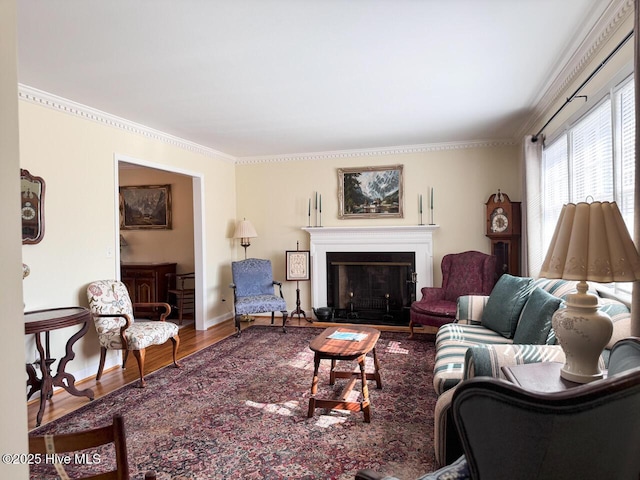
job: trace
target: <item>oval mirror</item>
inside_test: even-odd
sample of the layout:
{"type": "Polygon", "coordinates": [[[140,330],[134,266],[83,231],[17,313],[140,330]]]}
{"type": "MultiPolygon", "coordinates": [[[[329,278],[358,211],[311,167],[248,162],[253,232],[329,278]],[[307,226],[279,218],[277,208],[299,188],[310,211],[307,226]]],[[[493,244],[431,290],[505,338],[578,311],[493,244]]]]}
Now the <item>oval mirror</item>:
{"type": "Polygon", "coordinates": [[[34,244],[38,243],[42,240],[44,233],[44,205],[45,183],[41,177],[33,176],[26,170],[21,169],[21,207],[22,229],[22,244],[34,244]]]}

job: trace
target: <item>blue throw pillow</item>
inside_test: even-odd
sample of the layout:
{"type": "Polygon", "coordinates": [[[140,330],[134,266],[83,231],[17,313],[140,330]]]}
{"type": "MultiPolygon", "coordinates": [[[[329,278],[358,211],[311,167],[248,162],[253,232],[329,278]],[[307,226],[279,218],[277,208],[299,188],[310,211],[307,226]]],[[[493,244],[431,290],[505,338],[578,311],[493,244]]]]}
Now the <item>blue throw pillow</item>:
{"type": "Polygon", "coordinates": [[[529,296],[533,279],[529,277],[518,277],[507,274],[503,274],[494,287],[483,311],[482,320],[482,325],[500,334],[506,338],[513,338],[521,312],[529,296]]]}
{"type": "Polygon", "coordinates": [[[514,344],[522,344],[541,345],[546,343],[548,335],[552,325],[552,316],[561,304],[562,300],[541,289],[536,287],[530,295],[522,311],[513,339],[514,344]]]}

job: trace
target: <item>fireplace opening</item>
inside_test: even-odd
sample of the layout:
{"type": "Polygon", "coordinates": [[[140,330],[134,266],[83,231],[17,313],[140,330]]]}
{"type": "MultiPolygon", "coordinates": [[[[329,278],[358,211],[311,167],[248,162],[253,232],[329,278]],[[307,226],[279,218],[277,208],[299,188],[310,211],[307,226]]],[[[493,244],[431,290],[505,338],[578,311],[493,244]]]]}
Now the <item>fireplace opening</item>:
{"type": "Polygon", "coordinates": [[[333,320],[337,322],[402,325],[409,325],[409,309],[416,296],[415,252],[327,252],[327,306],[333,310],[333,320]]]}

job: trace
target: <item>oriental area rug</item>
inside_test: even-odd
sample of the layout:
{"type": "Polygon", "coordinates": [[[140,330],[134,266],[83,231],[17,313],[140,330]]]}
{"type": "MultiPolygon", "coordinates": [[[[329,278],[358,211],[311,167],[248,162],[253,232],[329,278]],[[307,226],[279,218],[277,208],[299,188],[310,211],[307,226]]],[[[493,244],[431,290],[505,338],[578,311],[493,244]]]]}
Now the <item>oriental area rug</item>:
{"type": "MultiPolygon", "coordinates": [[[[382,389],[377,389],[374,380],[368,382],[371,405],[371,423],[365,423],[362,412],[318,409],[312,419],[307,416],[314,364],[309,342],[323,330],[311,327],[289,327],[286,334],[278,327],[254,326],[242,332],[240,338],[230,337],[182,359],[182,369],[166,367],[147,376],[147,388],[139,389],[137,381],[92,402],[60,419],[33,430],[31,434],[62,433],[97,427],[111,423],[114,414],[121,414],[125,421],[131,478],[142,479],[146,471],[155,470],[158,479],[300,479],[304,480],[353,479],[358,469],[369,468],[406,480],[413,479],[434,469],[433,442],[433,414],[436,398],[432,382],[434,351],[432,338],[419,335],[409,341],[407,333],[382,332],[376,347],[382,379],[382,389]]],[[[330,360],[322,360],[319,373],[318,398],[338,397],[348,380],[337,379],[334,386],[329,385],[330,360]]],[[[113,465],[113,453],[108,450],[98,450],[99,465],[65,465],[69,474],[113,465]]],[[[58,478],[52,465],[32,466],[31,479],[58,478]]],[[[357,369],[357,362],[339,362],[339,369],[357,369]]],[[[373,371],[373,359],[367,357],[367,371],[373,371]]],[[[360,395],[360,385],[356,384],[353,394],[360,395]]]]}

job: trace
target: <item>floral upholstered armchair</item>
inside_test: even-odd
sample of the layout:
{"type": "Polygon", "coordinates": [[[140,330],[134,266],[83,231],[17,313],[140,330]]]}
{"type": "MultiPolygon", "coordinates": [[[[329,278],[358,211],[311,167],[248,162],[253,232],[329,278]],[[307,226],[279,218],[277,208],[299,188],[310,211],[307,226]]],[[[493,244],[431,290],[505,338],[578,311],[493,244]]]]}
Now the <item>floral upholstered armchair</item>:
{"type": "Polygon", "coordinates": [[[160,345],[171,339],[173,346],[173,360],[174,366],[179,367],[177,360],[177,351],[179,344],[178,326],[165,320],[171,311],[171,307],[165,303],[142,303],[132,304],[125,283],[113,280],[103,280],[91,283],[87,288],[87,295],[101,349],[99,367],[96,380],[100,380],[103,372],[107,350],[123,350],[123,362],[122,367],[124,368],[130,351],[132,351],[138,363],[141,387],[145,387],[144,370],[145,349],[152,345],[160,345]],[[158,307],[164,310],[158,321],[139,321],[134,318],[134,307],[158,307]]]}
{"type": "Polygon", "coordinates": [[[495,273],[496,257],[475,251],[468,251],[460,253],[445,255],[442,260],[442,287],[425,287],[421,289],[422,299],[412,303],[410,310],[410,332],[413,336],[413,325],[426,325],[438,327],[451,322],[455,319],[458,297],[472,294],[489,295],[495,283],[495,273]]]}
{"type": "Polygon", "coordinates": [[[271,260],[250,258],[242,261],[232,262],[232,270],[233,282],[230,286],[234,293],[235,318],[236,336],[241,334],[240,321],[241,316],[249,314],[271,312],[271,323],[274,324],[275,311],[281,311],[283,320],[282,325],[283,331],[286,332],[285,324],[288,316],[286,304],[282,292],[282,283],[273,279],[271,260]],[[279,296],[274,294],[274,288],[277,284],[279,288],[279,296]]]}

